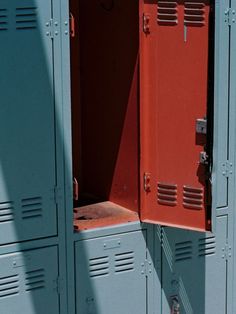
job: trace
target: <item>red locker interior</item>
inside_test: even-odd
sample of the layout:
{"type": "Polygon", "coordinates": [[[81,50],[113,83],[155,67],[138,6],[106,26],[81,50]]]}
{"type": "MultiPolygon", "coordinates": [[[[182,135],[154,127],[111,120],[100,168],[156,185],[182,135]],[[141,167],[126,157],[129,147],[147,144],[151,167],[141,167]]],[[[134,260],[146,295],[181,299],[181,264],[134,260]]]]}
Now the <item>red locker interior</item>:
{"type": "Polygon", "coordinates": [[[73,152],[74,174],[79,184],[79,201],[75,203],[75,228],[81,229],[104,226],[112,224],[138,220],[139,200],[139,92],[139,74],[138,70],[139,48],[139,12],[138,1],[113,0],[71,0],[71,11],[75,20],[75,37],[71,38],[72,64],[72,105],[73,127],[73,152]]]}
{"type": "Polygon", "coordinates": [[[203,118],[207,115],[208,83],[209,1],[110,0],[70,0],[70,9],[75,21],[75,37],[71,38],[71,63],[73,142],[73,172],[78,184],[79,197],[75,204],[75,229],[80,230],[137,220],[140,218],[144,221],[200,230],[204,230],[210,228],[208,216],[207,166],[199,164],[199,154],[206,149],[206,135],[196,134],[196,119],[203,118]]]}

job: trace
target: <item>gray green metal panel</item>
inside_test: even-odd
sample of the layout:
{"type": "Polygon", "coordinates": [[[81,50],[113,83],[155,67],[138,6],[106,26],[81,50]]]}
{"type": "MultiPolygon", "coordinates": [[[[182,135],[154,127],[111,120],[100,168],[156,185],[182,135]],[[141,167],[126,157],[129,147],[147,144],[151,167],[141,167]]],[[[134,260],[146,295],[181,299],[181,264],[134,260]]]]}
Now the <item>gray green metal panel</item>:
{"type": "Polygon", "coordinates": [[[222,208],[226,208],[228,205],[228,169],[230,161],[228,152],[229,120],[228,122],[229,114],[229,49],[230,45],[229,36],[229,26],[227,22],[227,17],[226,12],[229,7],[229,0],[223,0],[219,1],[215,1],[215,66],[214,73],[215,77],[214,90],[214,132],[213,155],[213,175],[212,173],[213,191],[212,206],[213,210],[212,217],[213,221],[213,225],[215,225],[215,219],[217,215],[222,214],[222,208]],[[226,175],[222,175],[224,171],[226,175]]]}
{"type": "Polygon", "coordinates": [[[108,313],[121,314],[131,314],[129,313],[143,314],[147,313],[146,280],[147,272],[152,271],[151,262],[149,263],[146,258],[146,231],[136,231],[127,233],[92,239],[79,241],[75,243],[76,269],[76,297],[77,313],[89,313],[104,314],[108,313]]]}
{"type": "Polygon", "coordinates": [[[0,244],[32,239],[40,237],[52,236],[57,234],[57,214],[54,193],[56,182],[55,131],[55,102],[53,72],[53,42],[50,36],[46,36],[47,26],[52,17],[51,0],[29,0],[15,1],[0,0],[1,23],[0,38],[0,80],[1,92],[0,123],[0,244]]]}
{"type": "Polygon", "coordinates": [[[212,314],[219,313],[226,314],[227,271],[227,249],[226,245],[227,233],[227,216],[217,217],[216,233],[202,233],[187,231],[171,228],[163,228],[162,233],[162,245],[163,249],[162,266],[162,313],[171,313],[172,300],[175,296],[180,303],[180,314],[193,314],[197,313],[208,314],[212,314]]]}
{"type": "Polygon", "coordinates": [[[59,297],[57,289],[58,269],[57,265],[58,261],[57,247],[42,248],[5,254],[0,254],[0,313],[8,314],[16,314],[20,313],[29,314],[48,314],[55,313],[59,314],[59,297]]]}

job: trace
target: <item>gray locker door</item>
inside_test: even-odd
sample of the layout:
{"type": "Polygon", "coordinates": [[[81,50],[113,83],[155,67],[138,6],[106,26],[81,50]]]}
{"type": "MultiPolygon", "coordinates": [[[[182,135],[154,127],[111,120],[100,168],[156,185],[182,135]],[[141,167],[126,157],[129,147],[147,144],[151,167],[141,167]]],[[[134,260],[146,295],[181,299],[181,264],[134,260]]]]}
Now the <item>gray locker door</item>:
{"type": "Polygon", "coordinates": [[[76,253],[76,300],[77,314],[83,313],[100,314],[129,314],[133,313],[138,314],[146,314],[146,277],[144,271],[144,265],[146,257],[146,242],[143,233],[140,231],[129,233],[82,241],[77,242],[75,247],[76,253]]]}
{"type": "Polygon", "coordinates": [[[179,230],[172,228],[167,228],[163,229],[163,260],[162,265],[163,269],[162,286],[163,313],[171,313],[172,308],[177,300],[179,308],[181,314],[206,314],[225,313],[226,303],[227,281],[227,265],[223,250],[226,246],[227,228],[227,216],[217,217],[216,234],[208,233],[201,233],[179,230]]]}
{"type": "Polygon", "coordinates": [[[57,231],[56,224],[56,207],[54,199],[55,175],[55,128],[53,66],[53,40],[50,35],[50,23],[52,16],[51,0],[0,0],[0,243],[7,243],[40,237],[55,235],[57,231]]]}
{"type": "Polygon", "coordinates": [[[221,209],[228,206],[228,186],[231,163],[229,155],[228,138],[229,140],[229,86],[230,82],[229,77],[229,55],[230,39],[229,41],[230,28],[227,22],[227,16],[225,12],[229,6],[229,0],[222,0],[220,1],[215,1],[215,72],[215,83],[214,90],[215,88],[214,103],[214,134],[213,157],[213,172],[212,176],[213,188],[213,196],[212,200],[213,212],[213,229],[215,229],[215,219],[218,214],[220,214],[221,209]]]}
{"type": "Polygon", "coordinates": [[[58,293],[56,284],[58,276],[58,265],[57,247],[52,247],[46,248],[32,250],[19,253],[0,255],[0,314],[17,314],[21,313],[28,314],[59,314],[59,310],[58,293]]]}

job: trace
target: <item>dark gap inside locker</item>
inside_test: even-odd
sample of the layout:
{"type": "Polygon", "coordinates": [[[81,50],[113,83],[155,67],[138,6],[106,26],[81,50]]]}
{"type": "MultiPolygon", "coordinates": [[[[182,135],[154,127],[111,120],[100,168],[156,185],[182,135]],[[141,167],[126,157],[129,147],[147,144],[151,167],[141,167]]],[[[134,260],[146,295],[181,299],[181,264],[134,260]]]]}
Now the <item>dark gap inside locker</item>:
{"type": "Polygon", "coordinates": [[[75,228],[84,229],[138,220],[139,200],[139,91],[139,71],[138,67],[139,49],[139,1],[115,1],[99,0],[87,1],[83,0],[78,1],[70,0],[71,17],[74,21],[75,29],[75,37],[71,37],[71,65],[73,148],[73,167],[74,185],[79,195],[74,202],[75,228]]]}

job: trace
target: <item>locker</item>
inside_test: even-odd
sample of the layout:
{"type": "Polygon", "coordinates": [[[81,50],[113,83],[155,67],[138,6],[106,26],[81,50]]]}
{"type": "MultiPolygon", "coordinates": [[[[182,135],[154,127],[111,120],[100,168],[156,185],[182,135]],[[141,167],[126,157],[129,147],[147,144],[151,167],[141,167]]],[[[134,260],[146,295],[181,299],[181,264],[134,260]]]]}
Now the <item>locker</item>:
{"type": "Polygon", "coordinates": [[[75,226],[78,231],[118,223],[122,223],[140,219],[142,222],[159,224],[200,231],[214,230],[216,216],[229,206],[229,192],[230,176],[233,166],[233,158],[229,156],[229,78],[228,74],[229,62],[230,32],[220,3],[208,0],[194,1],[134,1],[128,4],[120,0],[116,2],[92,1],[88,2],[71,0],[70,4],[75,30],[71,43],[71,66],[73,169],[75,196],[75,226]],[[122,219],[122,212],[126,214],[130,210],[130,218],[122,219]],[[120,19],[127,21],[120,26],[120,19]]]}
{"type": "Polygon", "coordinates": [[[146,231],[135,231],[137,232],[120,233],[108,236],[79,241],[75,243],[76,271],[76,306],[77,314],[90,312],[100,314],[113,313],[117,314],[124,313],[138,313],[142,314],[147,313],[146,304],[147,283],[145,272],[146,250],[146,231]]]}
{"type": "Polygon", "coordinates": [[[0,153],[1,157],[0,178],[0,244],[51,236],[57,234],[56,214],[56,206],[54,194],[56,183],[55,129],[55,108],[53,63],[54,58],[53,51],[53,41],[50,35],[50,22],[52,18],[52,8],[50,0],[33,0],[13,1],[0,0],[0,61],[1,71],[0,76],[1,96],[0,119],[0,153]]]}
{"type": "Polygon", "coordinates": [[[58,270],[58,260],[57,247],[50,247],[46,248],[43,248],[12,253],[0,255],[0,313],[18,314],[17,313],[33,314],[46,313],[44,314],[59,313],[59,303],[57,286],[58,270]]]}
{"type": "Polygon", "coordinates": [[[162,303],[163,313],[169,313],[176,305],[179,309],[179,312],[184,314],[203,313],[211,314],[218,313],[226,313],[227,283],[227,251],[226,247],[227,229],[227,217],[217,217],[216,234],[184,231],[173,228],[163,228],[162,241],[163,254],[162,263],[162,303]]]}

